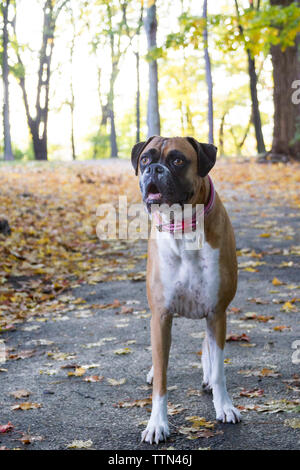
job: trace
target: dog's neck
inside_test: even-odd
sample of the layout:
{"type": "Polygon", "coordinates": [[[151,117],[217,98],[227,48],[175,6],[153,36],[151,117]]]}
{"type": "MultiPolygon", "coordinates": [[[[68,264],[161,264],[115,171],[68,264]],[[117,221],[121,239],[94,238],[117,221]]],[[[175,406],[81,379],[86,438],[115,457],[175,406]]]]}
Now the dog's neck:
{"type": "Polygon", "coordinates": [[[199,194],[199,198],[201,201],[205,201],[205,203],[201,202],[192,205],[192,209],[188,215],[181,213],[181,220],[178,222],[175,221],[173,216],[170,221],[170,215],[164,218],[164,214],[159,211],[154,212],[153,216],[156,226],[158,230],[171,233],[180,232],[188,232],[195,231],[199,217],[204,215],[204,217],[208,216],[213,209],[215,201],[215,191],[213,183],[209,175],[204,181],[202,186],[202,190],[204,194],[199,194]]]}

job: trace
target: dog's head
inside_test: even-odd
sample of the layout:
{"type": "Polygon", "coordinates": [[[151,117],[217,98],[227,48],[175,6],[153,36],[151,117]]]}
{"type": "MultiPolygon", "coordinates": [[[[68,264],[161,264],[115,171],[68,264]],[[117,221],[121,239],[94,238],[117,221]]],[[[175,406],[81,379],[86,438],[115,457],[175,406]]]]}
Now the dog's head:
{"type": "Polygon", "coordinates": [[[215,164],[217,149],[213,144],[200,143],[191,137],[181,138],[183,137],[165,138],[157,136],[153,136],[146,141],[138,143],[133,147],[131,155],[131,161],[137,175],[140,174],[140,187],[143,199],[149,211],[152,204],[192,204],[199,199],[199,193],[203,186],[203,179],[215,164]]]}

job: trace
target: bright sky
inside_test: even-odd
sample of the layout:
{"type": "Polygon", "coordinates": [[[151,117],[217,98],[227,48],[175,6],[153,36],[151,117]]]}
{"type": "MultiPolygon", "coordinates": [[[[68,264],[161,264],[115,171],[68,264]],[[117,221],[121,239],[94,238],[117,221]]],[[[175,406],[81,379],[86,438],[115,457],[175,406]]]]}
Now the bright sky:
{"type": "MultiPolygon", "coordinates": [[[[53,58],[53,70],[50,87],[50,108],[48,134],[49,145],[52,150],[57,146],[57,152],[53,158],[71,159],[70,144],[70,111],[68,106],[62,105],[68,93],[71,69],[70,64],[69,46],[71,38],[71,28],[65,13],[62,13],[59,20],[53,58]]],[[[88,137],[96,132],[100,116],[100,109],[97,93],[97,75],[96,60],[89,52],[89,36],[86,30],[77,39],[73,67],[73,73],[75,96],[75,134],[77,150],[79,154],[89,147],[88,137]]],[[[22,56],[27,68],[27,87],[31,104],[35,103],[36,69],[37,65],[36,56],[41,43],[42,9],[40,5],[42,0],[18,0],[18,13],[17,32],[19,41],[27,45],[35,52],[31,54],[24,50],[22,56]],[[34,56],[36,61],[31,61],[34,56]]],[[[132,129],[134,135],[136,82],[135,78],[135,58],[132,53],[128,53],[122,62],[121,71],[116,83],[116,99],[115,108],[120,116],[131,111],[133,124],[132,129]]],[[[12,140],[18,147],[25,149],[28,144],[28,133],[23,103],[20,88],[12,77],[10,81],[11,105],[11,124],[12,140]]],[[[158,0],[159,15],[158,46],[167,34],[177,29],[177,18],[181,12],[181,0],[166,1],[158,0]],[[170,16],[170,4],[172,13],[170,16]]],[[[221,96],[227,93],[232,87],[232,77],[226,75],[220,70],[213,70],[214,90],[215,94],[221,96]]],[[[180,124],[178,115],[170,115],[167,102],[161,108],[161,113],[168,116],[168,128],[164,129],[166,133],[177,129],[180,133],[180,124]]],[[[141,60],[141,89],[142,99],[146,99],[148,91],[148,65],[145,60],[141,60]]],[[[273,113],[270,89],[259,90],[263,112],[273,113]]],[[[247,124],[249,117],[237,109],[229,115],[232,122],[247,124]]],[[[209,13],[217,13],[221,6],[232,4],[229,0],[217,0],[209,3],[209,13]]],[[[199,103],[206,102],[206,86],[202,82],[199,86],[199,103]]],[[[248,81],[247,74],[239,77],[235,76],[234,86],[239,86],[248,81]]],[[[146,40],[144,30],[140,41],[141,55],[146,53],[146,40]]],[[[193,0],[191,12],[200,15],[199,6],[199,0],[193,0]]],[[[270,143],[272,130],[269,126],[264,129],[266,141],[270,143]]],[[[271,76],[271,65],[267,61],[264,68],[267,75],[271,76]]],[[[98,58],[101,64],[105,63],[107,51],[103,51],[103,56],[98,58]]],[[[1,82],[0,95],[0,106],[2,106],[3,96],[1,82]]],[[[109,66],[104,66],[104,73],[108,74],[109,66]]],[[[141,130],[146,135],[146,128],[141,130]]],[[[0,130],[2,134],[2,121],[0,130]]],[[[218,121],[215,128],[218,129],[218,121]]]]}

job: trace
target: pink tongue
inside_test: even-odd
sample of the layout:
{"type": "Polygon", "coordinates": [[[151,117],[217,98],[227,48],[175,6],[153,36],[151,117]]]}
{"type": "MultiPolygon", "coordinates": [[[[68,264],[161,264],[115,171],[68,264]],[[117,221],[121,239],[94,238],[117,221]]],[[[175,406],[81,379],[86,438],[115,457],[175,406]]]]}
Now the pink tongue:
{"type": "Polygon", "coordinates": [[[147,199],[156,200],[160,199],[161,197],[161,193],[149,193],[147,199]]]}

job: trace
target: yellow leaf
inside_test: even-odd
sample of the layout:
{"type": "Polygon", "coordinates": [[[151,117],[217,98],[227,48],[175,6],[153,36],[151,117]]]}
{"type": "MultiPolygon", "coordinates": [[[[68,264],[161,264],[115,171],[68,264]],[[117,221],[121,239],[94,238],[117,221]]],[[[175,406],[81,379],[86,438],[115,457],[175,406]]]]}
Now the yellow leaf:
{"type": "Polygon", "coordinates": [[[289,312],[293,311],[297,311],[297,310],[296,306],[291,303],[292,302],[286,301],[288,302],[285,302],[283,306],[282,306],[280,310],[282,311],[289,312]]]}
{"type": "Polygon", "coordinates": [[[71,448],[78,449],[86,449],[91,447],[93,443],[91,440],[84,441],[80,440],[74,440],[72,443],[67,446],[67,448],[73,449],[71,448]]]}
{"type": "Polygon", "coordinates": [[[198,428],[202,427],[209,428],[214,428],[214,423],[206,420],[204,417],[194,416],[189,416],[191,417],[186,417],[185,419],[192,422],[192,426],[198,428]]]}
{"type": "Polygon", "coordinates": [[[294,429],[300,429],[300,419],[298,418],[294,418],[290,419],[286,419],[284,422],[284,425],[287,426],[292,427],[294,429]]]}
{"type": "Polygon", "coordinates": [[[114,353],[118,355],[124,355],[129,354],[133,351],[130,348],[126,347],[122,349],[115,350],[114,353]]]}
{"type": "Polygon", "coordinates": [[[118,380],[111,378],[107,378],[108,383],[113,386],[118,386],[124,384],[126,382],[126,378],[121,378],[123,379],[118,380]]]}
{"type": "Polygon", "coordinates": [[[68,376],[77,376],[79,377],[85,374],[86,370],[85,368],[81,367],[77,367],[74,372],[68,372],[68,376]]]}
{"type": "Polygon", "coordinates": [[[278,279],[279,278],[274,277],[272,281],[272,284],[276,286],[277,285],[283,285],[283,282],[278,279]]]}

